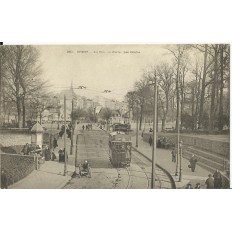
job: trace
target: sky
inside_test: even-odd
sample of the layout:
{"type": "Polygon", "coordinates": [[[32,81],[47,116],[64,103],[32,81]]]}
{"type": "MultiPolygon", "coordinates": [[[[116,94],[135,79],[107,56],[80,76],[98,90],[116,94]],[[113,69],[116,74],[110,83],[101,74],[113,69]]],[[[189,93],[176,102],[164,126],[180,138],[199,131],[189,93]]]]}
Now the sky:
{"type": "Polygon", "coordinates": [[[109,98],[113,98],[122,101],[127,92],[128,91],[133,89],[135,81],[139,80],[142,76],[143,70],[152,65],[156,65],[161,61],[165,60],[167,56],[167,51],[163,45],[74,45],[41,45],[36,47],[40,50],[40,58],[43,70],[43,78],[49,81],[54,92],[58,92],[65,88],[70,88],[72,81],[73,83],[73,87],[86,86],[86,90],[77,90],[77,94],[79,94],[91,98],[97,95],[109,98]],[[105,90],[113,91],[110,93],[101,93],[105,90]]]}

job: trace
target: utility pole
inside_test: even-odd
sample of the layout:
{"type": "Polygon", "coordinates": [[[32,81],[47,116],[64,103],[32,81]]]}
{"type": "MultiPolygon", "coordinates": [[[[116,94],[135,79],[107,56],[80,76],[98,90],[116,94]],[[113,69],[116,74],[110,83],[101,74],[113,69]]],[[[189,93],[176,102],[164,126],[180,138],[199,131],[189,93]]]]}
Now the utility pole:
{"type": "Polygon", "coordinates": [[[139,112],[138,105],[138,100],[137,103],[137,111],[136,115],[137,113],[136,122],[136,147],[138,147],[138,120],[139,122],[138,117],[139,112]]]}
{"type": "Polygon", "coordinates": [[[71,113],[72,111],[71,116],[71,126],[72,124],[71,131],[71,140],[70,155],[74,154],[73,153],[73,140],[74,128],[75,124],[74,126],[73,113],[74,101],[72,98],[72,108],[71,113]]]}
{"type": "Polygon", "coordinates": [[[178,176],[178,172],[179,166],[178,168],[179,162],[179,158],[180,146],[179,141],[180,143],[179,136],[180,131],[179,129],[180,125],[179,127],[180,119],[180,109],[179,105],[180,103],[179,86],[179,62],[178,64],[178,68],[177,79],[176,83],[177,95],[177,118],[176,122],[177,136],[177,154],[176,167],[176,171],[175,176],[178,176]]]}
{"type": "Polygon", "coordinates": [[[180,165],[179,178],[179,182],[182,182],[182,149],[183,143],[181,140],[179,145],[180,151],[180,165]]]}
{"type": "Polygon", "coordinates": [[[156,145],[157,127],[157,123],[156,125],[157,117],[157,85],[156,74],[155,77],[155,82],[151,84],[154,86],[154,98],[153,115],[153,135],[152,152],[152,175],[151,188],[154,189],[155,187],[155,175],[156,157],[156,145]]]}
{"type": "Polygon", "coordinates": [[[76,136],[76,144],[75,157],[75,173],[77,174],[78,173],[77,168],[77,155],[78,141],[78,133],[76,136]]]}
{"type": "Polygon", "coordinates": [[[64,94],[64,127],[65,125],[64,134],[64,154],[65,158],[64,167],[64,176],[66,176],[67,170],[67,157],[66,153],[67,155],[66,148],[66,97],[64,94]]]}

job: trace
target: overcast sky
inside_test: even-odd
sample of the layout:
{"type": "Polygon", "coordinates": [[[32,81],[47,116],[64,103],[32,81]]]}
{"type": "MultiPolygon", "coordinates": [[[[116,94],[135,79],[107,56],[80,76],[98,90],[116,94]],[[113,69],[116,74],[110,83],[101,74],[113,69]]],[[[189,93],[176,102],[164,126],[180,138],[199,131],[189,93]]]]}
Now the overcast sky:
{"type": "Polygon", "coordinates": [[[43,77],[48,80],[53,87],[54,85],[54,91],[59,91],[63,89],[59,87],[70,87],[72,80],[74,88],[81,85],[86,86],[88,90],[78,90],[79,94],[91,97],[99,95],[111,98],[117,98],[118,100],[122,100],[127,91],[132,90],[136,80],[139,80],[142,76],[143,70],[151,65],[157,64],[161,61],[167,59],[167,50],[160,45],[81,45],[77,46],[67,45],[42,45],[38,47],[41,53],[41,60],[43,67],[43,77]],[[103,94],[103,90],[111,90],[112,94],[103,94]]]}

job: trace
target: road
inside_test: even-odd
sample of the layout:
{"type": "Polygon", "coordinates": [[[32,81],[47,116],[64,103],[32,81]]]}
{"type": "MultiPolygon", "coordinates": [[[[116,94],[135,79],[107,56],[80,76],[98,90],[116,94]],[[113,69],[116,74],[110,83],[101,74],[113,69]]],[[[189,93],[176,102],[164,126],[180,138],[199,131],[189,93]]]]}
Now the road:
{"type": "MultiPolygon", "coordinates": [[[[85,177],[78,177],[72,178],[70,182],[66,184],[65,189],[144,189],[151,188],[151,162],[146,159],[139,154],[135,151],[132,151],[132,159],[130,167],[124,168],[114,168],[109,161],[108,134],[97,127],[93,127],[93,130],[85,131],[79,129],[75,131],[74,154],[71,156],[69,156],[68,163],[70,165],[75,165],[75,152],[77,155],[77,163],[78,165],[82,163],[86,160],[90,163],[92,176],[91,178],[85,177]]],[[[167,179],[162,171],[158,169],[156,183],[157,188],[171,188],[171,185],[166,184],[161,186],[161,179],[167,179]]],[[[169,181],[164,181],[167,183],[169,181]]]]}

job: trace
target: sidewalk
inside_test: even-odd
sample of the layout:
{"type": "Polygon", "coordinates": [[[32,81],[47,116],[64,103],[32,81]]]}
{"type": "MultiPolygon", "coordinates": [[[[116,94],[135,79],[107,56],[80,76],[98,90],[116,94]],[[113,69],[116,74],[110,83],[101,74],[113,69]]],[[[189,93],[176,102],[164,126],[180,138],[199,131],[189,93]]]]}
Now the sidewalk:
{"type": "MultiPolygon", "coordinates": [[[[39,169],[34,171],[26,177],[10,186],[9,185],[9,189],[60,189],[66,185],[71,179],[71,177],[74,171],[75,171],[75,167],[70,165],[67,165],[67,172],[65,177],[64,174],[64,164],[63,162],[59,163],[58,160],[58,153],[59,149],[63,149],[64,148],[63,139],[58,139],[58,144],[59,146],[54,151],[56,155],[57,159],[54,161],[45,161],[45,163],[41,165],[39,169]]],[[[66,146],[68,153],[69,154],[71,141],[67,137],[66,141],[67,145],[66,146]]],[[[72,154],[72,156],[68,155],[70,161],[75,158],[72,154]]],[[[57,133],[56,129],[53,133],[57,133]]],[[[49,128],[50,132],[51,134],[51,129],[49,128]]]]}
{"type": "Polygon", "coordinates": [[[9,185],[9,189],[59,189],[63,187],[70,180],[72,175],[75,170],[74,166],[67,165],[67,172],[66,176],[62,175],[64,174],[64,163],[60,163],[56,161],[45,161],[45,163],[41,165],[40,169],[34,171],[26,177],[21,180],[10,186],[9,185]]]}
{"type": "MultiPolygon", "coordinates": [[[[175,176],[176,168],[176,163],[172,162],[171,154],[171,150],[165,149],[161,149],[157,148],[156,160],[158,164],[168,171],[172,176],[176,183],[176,187],[179,188],[185,188],[187,184],[187,183],[191,183],[192,187],[194,188],[197,182],[198,184],[198,181],[201,185],[201,189],[206,188],[205,183],[205,182],[208,177],[209,172],[206,170],[197,165],[195,171],[196,172],[192,172],[190,168],[188,168],[189,162],[186,158],[182,158],[182,182],[179,182],[179,176],[175,176]]],[[[132,138],[132,146],[139,152],[150,159],[152,159],[152,147],[148,143],[143,141],[141,135],[139,135],[138,142],[138,148],[135,147],[136,142],[136,138],[134,135],[132,138]]]]}

